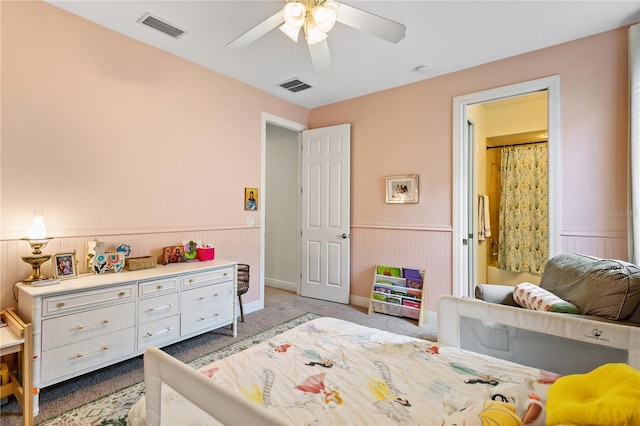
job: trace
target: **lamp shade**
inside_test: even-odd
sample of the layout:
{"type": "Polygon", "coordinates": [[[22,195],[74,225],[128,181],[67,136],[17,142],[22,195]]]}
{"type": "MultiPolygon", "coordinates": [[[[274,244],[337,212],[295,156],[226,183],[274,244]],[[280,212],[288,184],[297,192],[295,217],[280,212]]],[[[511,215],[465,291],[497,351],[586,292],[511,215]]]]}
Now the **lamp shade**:
{"type": "Polygon", "coordinates": [[[286,24],[293,28],[299,28],[305,23],[306,10],[305,6],[301,3],[295,1],[291,1],[286,4],[283,10],[284,19],[286,24]]]}
{"type": "Polygon", "coordinates": [[[314,20],[308,19],[305,25],[305,32],[306,38],[308,45],[312,45],[320,42],[326,39],[327,35],[319,29],[314,20]]]}
{"type": "Polygon", "coordinates": [[[335,24],[337,15],[335,9],[331,7],[324,5],[316,5],[312,10],[312,16],[320,31],[326,33],[332,29],[335,24]]]}
{"type": "Polygon", "coordinates": [[[47,232],[44,222],[43,213],[43,209],[34,209],[34,214],[32,222],[28,232],[29,239],[34,240],[45,239],[47,232]]]}

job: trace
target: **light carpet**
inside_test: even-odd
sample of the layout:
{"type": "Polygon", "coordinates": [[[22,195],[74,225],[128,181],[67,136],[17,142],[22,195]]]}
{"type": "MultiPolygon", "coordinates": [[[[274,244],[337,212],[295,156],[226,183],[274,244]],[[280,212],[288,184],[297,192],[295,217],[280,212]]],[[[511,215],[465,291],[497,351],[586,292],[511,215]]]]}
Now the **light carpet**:
{"type": "MultiPolygon", "coordinates": [[[[129,410],[144,394],[144,381],[136,384],[66,412],[57,417],[40,424],[44,426],[104,425],[126,425],[126,418],[129,410]]],[[[243,339],[228,346],[201,357],[189,363],[192,368],[198,369],[220,359],[224,358],[277,335],[287,330],[321,316],[313,313],[307,313],[284,323],[270,328],[250,337],[243,339]]]]}

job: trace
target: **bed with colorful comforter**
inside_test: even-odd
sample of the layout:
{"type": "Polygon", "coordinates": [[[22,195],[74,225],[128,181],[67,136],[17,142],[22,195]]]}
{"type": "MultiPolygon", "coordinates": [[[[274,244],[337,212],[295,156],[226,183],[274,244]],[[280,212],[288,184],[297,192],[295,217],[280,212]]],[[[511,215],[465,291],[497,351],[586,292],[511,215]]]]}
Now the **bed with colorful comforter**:
{"type": "Polygon", "coordinates": [[[130,410],[128,424],[213,424],[212,417],[195,406],[203,408],[224,424],[254,424],[262,415],[261,424],[329,425],[390,425],[394,424],[439,425],[452,407],[460,408],[474,401],[484,401],[488,392],[497,384],[534,382],[535,392],[544,402],[547,388],[556,376],[552,373],[451,347],[440,346],[436,343],[366,327],[337,319],[324,317],[313,320],[196,371],[154,348],[145,354],[145,372],[146,396],[130,410]]]}

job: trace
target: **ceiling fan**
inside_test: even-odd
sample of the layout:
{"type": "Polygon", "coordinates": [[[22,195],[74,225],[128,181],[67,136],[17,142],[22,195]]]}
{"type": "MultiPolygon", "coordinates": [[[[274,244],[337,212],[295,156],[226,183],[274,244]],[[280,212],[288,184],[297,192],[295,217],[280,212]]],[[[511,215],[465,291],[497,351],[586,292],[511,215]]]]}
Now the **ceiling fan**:
{"type": "Polygon", "coordinates": [[[338,22],[373,35],[396,44],[404,38],[406,29],[405,25],[334,0],[287,0],[283,9],[228,43],[227,47],[234,49],[239,49],[247,46],[277,27],[296,43],[299,35],[303,31],[308,45],[312,62],[316,71],[325,71],[331,66],[331,58],[327,42],[327,33],[333,28],[334,24],[338,22]]]}

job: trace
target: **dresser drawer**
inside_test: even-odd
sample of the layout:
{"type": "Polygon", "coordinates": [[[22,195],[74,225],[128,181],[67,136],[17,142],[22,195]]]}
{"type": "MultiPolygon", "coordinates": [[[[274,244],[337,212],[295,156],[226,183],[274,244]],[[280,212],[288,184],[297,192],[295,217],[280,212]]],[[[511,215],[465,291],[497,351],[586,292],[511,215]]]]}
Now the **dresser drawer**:
{"type": "Polygon", "coordinates": [[[126,285],[128,286],[108,287],[94,290],[48,297],[43,298],[42,306],[43,312],[43,316],[80,310],[88,310],[116,302],[122,302],[128,300],[135,300],[135,285],[126,285]]]}
{"type": "Polygon", "coordinates": [[[147,347],[152,345],[157,347],[161,347],[176,340],[179,335],[179,315],[175,315],[171,317],[165,318],[139,325],[138,329],[137,350],[143,350],[147,347]]]}
{"type": "Polygon", "coordinates": [[[42,353],[41,358],[41,369],[40,378],[41,382],[45,382],[87,369],[94,369],[109,362],[132,355],[134,351],[135,339],[135,328],[131,327],[101,336],[75,343],[62,346],[42,353]]]}
{"type": "Polygon", "coordinates": [[[139,284],[139,296],[142,297],[170,292],[177,291],[178,286],[180,277],[176,276],[156,280],[141,282],[139,284]]]}
{"type": "Polygon", "coordinates": [[[138,301],[138,323],[140,324],[179,314],[178,299],[178,293],[171,293],[164,295],[138,301]]]}
{"type": "Polygon", "coordinates": [[[233,305],[229,303],[223,304],[216,304],[186,311],[181,315],[181,336],[187,336],[197,332],[201,332],[205,330],[212,330],[231,323],[233,319],[233,305]]]}
{"type": "Polygon", "coordinates": [[[224,283],[202,287],[184,291],[180,294],[181,312],[185,313],[193,309],[197,309],[203,306],[211,306],[219,304],[231,306],[234,302],[233,287],[233,282],[224,282],[224,283]]]}
{"type": "Polygon", "coordinates": [[[134,326],[135,310],[135,302],[127,303],[69,315],[48,319],[42,321],[42,350],[45,351],[62,345],[66,345],[110,333],[115,331],[134,326]]]}
{"type": "Polygon", "coordinates": [[[205,284],[213,284],[233,280],[235,268],[228,267],[205,272],[189,274],[182,277],[182,288],[190,288],[205,284]]]}

